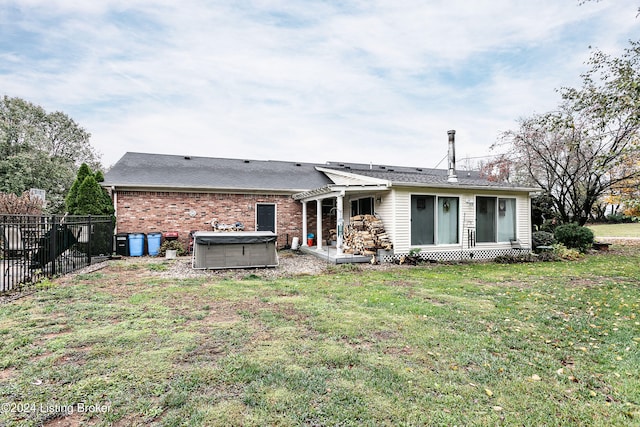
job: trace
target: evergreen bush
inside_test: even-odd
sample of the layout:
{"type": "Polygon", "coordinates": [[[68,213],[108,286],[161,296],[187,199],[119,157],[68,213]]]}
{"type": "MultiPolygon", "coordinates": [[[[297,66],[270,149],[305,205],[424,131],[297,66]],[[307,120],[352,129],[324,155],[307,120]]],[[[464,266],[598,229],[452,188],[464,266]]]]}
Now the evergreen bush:
{"type": "Polygon", "coordinates": [[[560,243],[570,249],[576,249],[582,252],[586,252],[586,250],[590,248],[594,240],[594,234],[589,228],[577,225],[579,224],[571,223],[573,224],[565,224],[557,227],[554,232],[555,239],[560,243]]]}

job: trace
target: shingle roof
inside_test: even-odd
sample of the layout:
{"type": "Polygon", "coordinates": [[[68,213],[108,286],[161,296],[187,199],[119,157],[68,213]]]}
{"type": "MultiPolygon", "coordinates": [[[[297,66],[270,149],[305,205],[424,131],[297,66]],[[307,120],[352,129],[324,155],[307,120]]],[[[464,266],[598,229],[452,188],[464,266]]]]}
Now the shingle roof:
{"type": "MultiPolygon", "coordinates": [[[[434,185],[454,185],[448,182],[448,171],[441,169],[379,165],[351,163],[328,162],[322,168],[329,169],[338,170],[372,178],[382,179],[390,181],[394,185],[410,184],[413,185],[417,184],[434,185]]],[[[489,180],[477,171],[456,171],[458,181],[455,185],[462,186],[500,188],[521,188],[521,186],[513,184],[493,181],[489,180]]]]}
{"type": "Polygon", "coordinates": [[[334,183],[330,178],[315,168],[317,167],[356,174],[361,176],[381,179],[389,181],[394,185],[435,185],[439,186],[474,187],[533,190],[506,183],[490,181],[475,171],[457,171],[458,182],[454,184],[447,183],[447,171],[439,169],[378,165],[354,163],[328,162],[323,164],[202,157],[127,152],[105,175],[103,186],[150,188],[201,189],[267,191],[289,192],[296,193],[320,188],[334,183]]]}
{"type": "Polygon", "coordinates": [[[128,187],[139,187],[246,190],[265,190],[295,192],[324,186],[332,182],[324,174],[316,170],[317,164],[276,161],[266,161],[169,155],[127,152],[105,175],[104,186],[128,187]]]}

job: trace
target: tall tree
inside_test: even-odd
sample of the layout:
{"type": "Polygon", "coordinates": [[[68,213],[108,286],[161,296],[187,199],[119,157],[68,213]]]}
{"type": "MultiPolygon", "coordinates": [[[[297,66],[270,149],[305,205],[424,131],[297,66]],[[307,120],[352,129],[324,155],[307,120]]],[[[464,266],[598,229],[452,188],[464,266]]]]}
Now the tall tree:
{"type": "Polygon", "coordinates": [[[78,171],[77,176],[66,199],[66,204],[67,212],[73,215],[113,215],[114,210],[111,199],[106,190],[99,185],[99,180],[103,180],[103,173],[98,171],[94,174],[86,164],[82,164],[78,171]]]}
{"type": "Polygon", "coordinates": [[[64,196],[73,182],[76,170],[83,162],[95,167],[99,167],[99,157],[89,143],[90,134],[62,112],[47,113],[43,108],[22,99],[4,96],[0,100],[0,191],[21,194],[31,188],[40,188],[46,190],[47,210],[61,213],[64,209],[64,196]]]}
{"type": "Polygon", "coordinates": [[[78,170],[75,180],[66,196],[65,201],[66,207],[66,211],[72,214],[75,214],[78,208],[78,196],[79,188],[83,183],[85,179],[92,174],[92,173],[89,167],[86,163],[83,163],[78,170]]]}
{"type": "Polygon", "coordinates": [[[564,222],[576,222],[582,225],[587,221],[595,204],[620,183],[638,177],[640,172],[636,169],[626,169],[620,167],[630,156],[640,156],[640,43],[632,42],[620,58],[613,58],[600,51],[594,52],[589,60],[590,70],[582,75],[583,85],[580,89],[568,88],[561,89],[563,101],[558,110],[520,120],[520,129],[506,132],[494,147],[505,147],[506,152],[501,161],[509,164],[511,170],[521,172],[512,174],[510,178],[529,184],[540,186],[552,200],[560,219],[564,222]],[[621,173],[613,174],[614,170],[621,173]]]}

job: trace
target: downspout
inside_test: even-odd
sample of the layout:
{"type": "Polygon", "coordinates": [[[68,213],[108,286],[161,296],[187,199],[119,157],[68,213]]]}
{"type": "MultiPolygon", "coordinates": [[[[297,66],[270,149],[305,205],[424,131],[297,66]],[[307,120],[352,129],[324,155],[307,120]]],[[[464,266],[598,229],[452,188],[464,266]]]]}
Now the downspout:
{"type": "Polygon", "coordinates": [[[115,186],[111,186],[112,198],[113,199],[114,215],[116,219],[115,224],[114,231],[114,235],[117,234],[117,228],[118,224],[117,220],[118,216],[117,205],[117,193],[115,189],[115,186]]]}
{"type": "Polygon", "coordinates": [[[345,191],[343,190],[337,197],[337,210],[336,214],[337,218],[337,242],[336,246],[337,250],[337,257],[341,257],[343,255],[344,225],[343,210],[345,191]]]}

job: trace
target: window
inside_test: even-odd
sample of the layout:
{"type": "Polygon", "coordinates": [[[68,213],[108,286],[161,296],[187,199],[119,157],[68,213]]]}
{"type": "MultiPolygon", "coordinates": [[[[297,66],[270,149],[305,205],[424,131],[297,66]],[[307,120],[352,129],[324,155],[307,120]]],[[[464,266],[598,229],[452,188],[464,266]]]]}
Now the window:
{"type": "Polygon", "coordinates": [[[351,201],[351,216],[362,215],[373,215],[374,211],[373,206],[373,198],[371,197],[364,198],[351,201]]]}
{"type": "Polygon", "coordinates": [[[326,199],[323,199],[321,203],[322,203],[322,214],[325,215],[331,215],[333,212],[335,215],[336,207],[336,199],[334,198],[330,198],[326,199]]]}
{"type": "Polygon", "coordinates": [[[411,198],[411,245],[455,244],[459,243],[459,198],[455,197],[441,197],[421,195],[413,195],[411,198]]]}
{"type": "Polygon", "coordinates": [[[516,238],[516,216],[515,212],[516,206],[516,200],[513,198],[477,197],[476,204],[476,241],[479,243],[502,242],[507,242],[516,238]]]}

